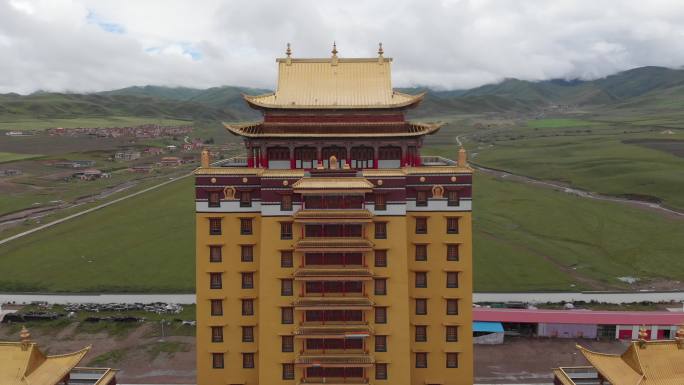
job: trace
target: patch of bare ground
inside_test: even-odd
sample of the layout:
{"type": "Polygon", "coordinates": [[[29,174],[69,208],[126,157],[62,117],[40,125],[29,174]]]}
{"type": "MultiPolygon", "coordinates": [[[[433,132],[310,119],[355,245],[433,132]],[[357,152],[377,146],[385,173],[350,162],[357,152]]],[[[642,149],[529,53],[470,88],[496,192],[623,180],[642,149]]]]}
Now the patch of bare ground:
{"type": "Polygon", "coordinates": [[[584,366],[589,364],[577,349],[576,344],[598,352],[614,354],[621,354],[628,345],[624,342],[615,340],[599,341],[583,339],[558,339],[514,338],[506,337],[506,342],[502,345],[475,345],[475,382],[492,384],[539,383],[552,383],[551,369],[561,366],[584,366]]]}

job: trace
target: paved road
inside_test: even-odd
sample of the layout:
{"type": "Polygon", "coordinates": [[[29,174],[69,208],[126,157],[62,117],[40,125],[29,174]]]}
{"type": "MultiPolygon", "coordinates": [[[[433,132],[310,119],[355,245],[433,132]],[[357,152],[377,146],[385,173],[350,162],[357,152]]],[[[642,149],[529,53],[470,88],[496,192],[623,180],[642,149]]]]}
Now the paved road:
{"type": "MultiPolygon", "coordinates": [[[[641,292],[619,293],[593,292],[543,293],[533,292],[522,292],[518,293],[474,293],[473,298],[475,302],[522,302],[534,304],[550,302],[558,303],[562,302],[593,301],[616,304],[647,301],[654,302],[684,302],[684,292],[641,292]]],[[[26,294],[0,293],[0,303],[12,302],[21,303],[27,303],[38,301],[57,304],[74,303],[147,303],[160,302],[169,303],[192,304],[196,302],[195,294],[26,294]]]]}

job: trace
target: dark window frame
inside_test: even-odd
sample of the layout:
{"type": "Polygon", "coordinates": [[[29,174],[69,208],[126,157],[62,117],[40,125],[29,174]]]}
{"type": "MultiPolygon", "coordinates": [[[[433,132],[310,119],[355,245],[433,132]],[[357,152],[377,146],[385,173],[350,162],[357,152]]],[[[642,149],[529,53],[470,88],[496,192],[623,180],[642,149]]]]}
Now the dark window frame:
{"type": "Polygon", "coordinates": [[[240,245],[241,249],[241,262],[253,262],[254,260],[254,246],[252,245],[240,245]]]}
{"type": "Polygon", "coordinates": [[[294,311],[292,307],[282,307],[281,310],[281,324],[293,324],[294,322],[294,311]]]}
{"type": "Polygon", "coordinates": [[[375,222],[374,229],[374,238],[377,239],[387,239],[387,222],[375,222]]]}
{"type": "Polygon", "coordinates": [[[448,234],[459,234],[459,218],[461,217],[447,217],[446,232],[448,234]]]}
{"type": "Polygon", "coordinates": [[[426,217],[415,217],[415,234],[427,234],[428,232],[428,218],[426,217]]]}
{"type": "Polygon", "coordinates": [[[425,352],[416,352],[415,355],[415,368],[428,368],[428,354],[425,352]]]}
{"type": "Polygon", "coordinates": [[[374,196],[374,210],[377,211],[386,211],[387,209],[387,204],[386,199],[387,197],[385,193],[375,193],[374,196]]]}
{"type": "Polygon", "coordinates": [[[210,273],[209,272],[210,283],[209,288],[213,290],[218,289],[222,289],[222,273],[214,272],[210,273]]]}
{"type": "Polygon", "coordinates": [[[247,190],[243,190],[239,192],[239,195],[240,207],[252,207],[252,195],[251,191],[247,190]]]}
{"type": "Polygon", "coordinates": [[[417,190],[416,193],[416,207],[427,207],[428,203],[429,195],[427,190],[417,190]]]}
{"type": "Polygon", "coordinates": [[[290,268],[294,267],[294,261],[293,252],[288,250],[286,251],[284,250],[280,252],[281,254],[281,268],[290,268]]]}
{"type": "Polygon", "coordinates": [[[285,380],[294,380],[295,376],[295,371],[294,364],[290,363],[285,363],[283,364],[282,365],[282,379],[285,380]]]}
{"type": "Polygon", "coordinates": [[[281,296],[293,296],[294,288],[294,284],[292,279],[281,279],[281,296]]]}
{"type": "Polygon", "coordinates": [[[253,233],[253,218],[240,218],[240,234],[243,235],[252,235],[253,233]]]}
{"type": "Polygon", "coordinates": [[[378,279],[374,279],[374,295],[387,295],[387,279],[385,278],[376,278],[378,279]]]}
{"type": "Polygon", "coordinates": [[[221,245],[210,245],[209,248],[209,262],[212,263],[221,263],[222,261],[222,249],[223,249],[221,245]]]}
{"type": "Polygon", "coordinates": [[[253,316],[255,312],[254,311],[254,300],[252,299],[242,299],[241,302],[241,312],[242,316],[253,316]]]}
{"type": "Polygon", "coordinates": [[[211,302],[210,308],[210,312],[211,316],[222,316],[223,314],[223,301],[219,299],[212,299],[211,302]]]}
{"type": "Polygon", "coordinates": [[[221,326],[212,326],[211,329],[211,342],[214,343],[220,343],[224,342],[224,338],[223,327],[221,326]]]}
{"type": "Polygon", "coordinates": [[[415,254],[414,258],[416,262],[417,261],[423,262],[428,260],[428,245],[426,244],[415,244],[414,252],[415,254]]]}
{"type": "Polygon", "coordinates": [[[241,338],[242,342],[250,343],[255,341],[254,331],[254,327],[252,326],[242,326],[242,334],[241,338]]]}
{"type": "Polygon", "coordinates": [[[219,191],[209,191],[208,194],[208,207],[213,208],[217,208],[221,206],[221,202],[220,193],[219,191]]]}
{"type": "Polygon", "coordinates": [[[292,211],[293,209],[293,198],[292,194],[282,194],[280,198],[280,210],[283,211],[292,211]]]}
{"type": "Polygon", "coordinates": [[[385,363],[376,363],[375,366],[375,379],[378,380],[387,380],[388,378],[388,371],[387,364],[385,363]]]}
{"type": "Polygon", "coordinates": [[[445,341],[448,342],[458,342],[458,326],[452,325],[447,325],[445,328],[445,341]]]}
{"type": "Polygon", "coordinates": [[[374,340],[374,344],[375,352],[387,352],[387,336],[385,335],[375,335],[374,340]]]}
{"type": "Polygon", "coordinates": [[[252,272],[242,272],[241,275],[241,288],[244,289],[254,289],[255,285],[254,278],[254,273],[252,272]]]}
{"type": "Polygon", "coordinates": [[[387,254],[387,250],[375,250],[374,253],[374,266],[377,267],[387,267],[388,265],[387,254]]]}
{"type": "Polygon", "coordinates": [[[222,218],[221,218],[211,217],[213,218],[209,218],[209,235],[222,235],[222,218]]]}
{"type": "Polygon", "coordinates": [[[459,273],[457,272],[449,271],[451,272],[446,272],[446,288],[459,288],[459,273]]]}
{"type": "Polygon", "coordinates": [[[293,239],[293,226],[292,222],[280,222],[280,239],[283,240],[289,240],[293,239]]]}
{"type": "Polygon", "coordinates": [[[224,353],[212,353],[212,368],[215,369],[224,369],[225,367],[225,362],[224,353]]]}
{"type": "Polygon", "coordinates": [[[459,354],[456,352],[447,352],[445,357],[446,359],[446,363],[445,361],[446,368],[458,368],[459,366],[459,354]],[[453,361],[450,361],[450,357],[454,357],[453,361]]]}
{"type": "Polygon", "coordinates": [[[415,315],[427,315],[428,313],[428,299],[424,298],[416,298],[415,301],[415,315]],[[419,303],[422,304],[419,308],[419,303]]]}
{"type": "Polygon", "coordinates": [[[428,277],[427,272],[415,272],[414,275],[414,287],[417,288],[427,288],[428,286],[428,277]]]}
{"type": "Polygon", "coordinates": [[[415,325],[414,330],[414,342],[427,342],[428,338],[428,334],[427,327],[426,325],[415,325]],[[421,329],[421,333],[417,332],[421,329]]]}
{"type": "Polygon", "coordinates": [[[294,336],[281,336],[281,352],[288,353],[294,352],[294,336]]]}
{"type": "Polygon", "coordinates": [[[387,307],[375,307],[374,316],[374,322],[377,324],[387,324],[388,320],[387,307]],[[378,315],[381,314],[381,316],[378,315]]]}
{"type": "Polygon", "coordinates": [[[254,353],[249,352],[251,353],[243,353],[243,361],[242,368],[245,369],[254,369],[255,367],[255,358],[254,353]]]}
{"type": "Polygon", "coordinates": [[[447,244],[447,251],[446,260],[449,261],[453,261],[455,262],[459,261],[460,257],[460,244],[455,243],[453,244],[447,244]]]}
{"type": "Polygon", "coordinates": [[[460,192],[457,190],[447,190],[447,206],[459,206],[460,204],[460,192]]]}
{"type": "Polygon", "coordinates": [[[459,315],[459,306],[458,299],[447,299],[446,302],[446,315],[459,315]],[[453,311],[450,307],[452,303],[454,306],[453,311]]]}

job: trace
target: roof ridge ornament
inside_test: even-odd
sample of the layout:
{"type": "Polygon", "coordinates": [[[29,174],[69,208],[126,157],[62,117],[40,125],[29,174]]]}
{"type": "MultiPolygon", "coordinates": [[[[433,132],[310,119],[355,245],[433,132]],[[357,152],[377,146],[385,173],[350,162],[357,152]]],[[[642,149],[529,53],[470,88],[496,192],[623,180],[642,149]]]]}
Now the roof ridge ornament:
{"type": "Polygon", "coordinates": [[[292,61],[291,55],[292,55],[291,45],[288,41],[286,48],[286,65],[291,65],[292,61]]]}
{"type": "Polygon", "coordinates": [[[381,64],[383,63],[384,59],[384,51],[382,46],[382,42],[379,43],[378,54],[378,63],[381,64]]]}
{"type": "Polygon", "coordinates": [[[337,57],[338,51],[336,47],[336,43],[334,40],[333,44],[333,48],[331,52],[332,54],[331,64],[335,67],[338,63],[338,55],[337,57]]]}
{"type": "Polygon", "coordinates": [[[27,350],[29,345],[31,342],[31,335],[27,328],[23,324],[21,329],[20,334],[22,350],[27,350]]]}

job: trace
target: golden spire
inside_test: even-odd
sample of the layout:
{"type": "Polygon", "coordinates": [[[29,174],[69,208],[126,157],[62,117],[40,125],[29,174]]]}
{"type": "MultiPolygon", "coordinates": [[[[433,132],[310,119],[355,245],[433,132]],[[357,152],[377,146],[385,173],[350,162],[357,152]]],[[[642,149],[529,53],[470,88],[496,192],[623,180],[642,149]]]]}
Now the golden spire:
{"type": "Polygon", "coordinates": [[[286,55],[289,59],[290,58],[292,53],[291,49],[291,45],[288,41],[286,51],[286,55]]]}
{"type": "Polygon", "coordinates": [[[457,163],[458,167],[467,167],[467,153],[465,149],[461,146],[458,153],[458,158],[457,163]]]}
{"type": "Polygon", "coordinates": [[[378,55],[381,57],[383,56],[384,52],[382,45],[382,42],[379,43],[378,55]]]}
{"type": "Polygon", "coordinates": [[[20,336],[22,345],[22,349],[26,350],[31,340],[31,335],[27,328],[23,325],[22,328],[20,332],[20,336]]]}
{"type": "Polygon", "coordinates": [[[203,149],[201,153],[201,166],[202,168],[206,168],[210,167],[210,155],[208,150],[207,149],[203,149]]]}
{"type": "Polygon", "coordinates": [[[677,331],[675,336],[675,340],[678,346],[678,348],[683,349],[684,347],[684,325],[680,325],[677,331]]]}
{"type": "Polygon", "coordinates": [[[645,347],[648,335],[647,329],[646,329],[645,325],[642,325],[639,329],[638,336],[638,340],[640,348],[644,348],[645,347]]]}
{"type": "Polygon", "coordinates": [[[336,43],[334,40],[333,44],[332,55],[331,65],[336,66],[338,63],[338,58],[337,54],[338,52],[336,47],[336,43]]]}

